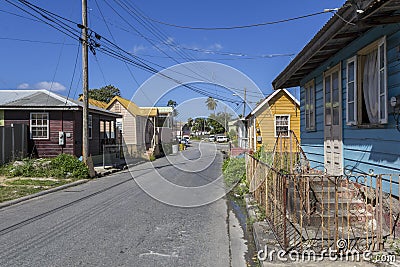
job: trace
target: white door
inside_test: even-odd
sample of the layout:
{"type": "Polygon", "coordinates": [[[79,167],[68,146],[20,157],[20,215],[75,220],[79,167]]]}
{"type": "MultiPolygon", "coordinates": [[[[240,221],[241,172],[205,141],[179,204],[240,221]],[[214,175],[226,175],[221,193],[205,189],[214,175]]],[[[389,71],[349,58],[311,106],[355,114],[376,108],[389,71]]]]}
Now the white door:
{"type": "Polygon", "coordinates": [[[342,95],[341,84],[340,65],[338,65],[324,73],[324,81],[323,83],[324,89],[324,159],[325,167],[328,174],[335,175],[341,175],[343,172],[343,158],[342,151],[343,147],[342,142],[342,104],[341,93],[342,95]]]}

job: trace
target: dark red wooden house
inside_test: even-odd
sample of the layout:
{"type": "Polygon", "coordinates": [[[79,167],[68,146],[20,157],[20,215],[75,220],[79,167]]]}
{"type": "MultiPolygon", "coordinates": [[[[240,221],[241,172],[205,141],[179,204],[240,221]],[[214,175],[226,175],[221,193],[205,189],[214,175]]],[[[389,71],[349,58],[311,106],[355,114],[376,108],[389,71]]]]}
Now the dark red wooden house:
{"type": "MultiPolygon", "coordinates": [[[[71,154],[80,157],[82,154],[82,114],[83,106],[82,102],[70,99],[46,90],[0,90],[0,126],[8,126],[18,124],[23,124],[28,125],[28,154],[40,157],[53,157],[63,153],[71,154]]],[[[89,105],[89,152],[93,156],[102,154],[103,149],[103,145],[115,144],[116,140],[116,119],[122,116],[96,106],[89,105]]]]}

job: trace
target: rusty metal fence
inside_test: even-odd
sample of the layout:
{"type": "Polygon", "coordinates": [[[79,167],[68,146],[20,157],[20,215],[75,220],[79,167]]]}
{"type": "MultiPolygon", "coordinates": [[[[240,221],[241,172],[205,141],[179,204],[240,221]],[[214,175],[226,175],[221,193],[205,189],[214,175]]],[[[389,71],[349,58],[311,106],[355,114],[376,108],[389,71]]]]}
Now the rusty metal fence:
{"type": "Polygon", "coordinates": [[[253,156],[255,155],[246,154],[247,177],[252,194],[261,207],[265,208],[266,217],[281,247],[287,251],[294,250],[301,251],[311,248],[316,252],[332,249],[344,251],[378,251],[384,249],[391,239],[398,238],[400,233],[400,204],[399,200],[400,190],[399,180],[400,175],[393,175],[354,174],[350,173],[338,176],[328,175],[323,172],[310,170],[305,157],[295,137],[286,139],[278,138],[269,162],[263,162],[253,156]]]}

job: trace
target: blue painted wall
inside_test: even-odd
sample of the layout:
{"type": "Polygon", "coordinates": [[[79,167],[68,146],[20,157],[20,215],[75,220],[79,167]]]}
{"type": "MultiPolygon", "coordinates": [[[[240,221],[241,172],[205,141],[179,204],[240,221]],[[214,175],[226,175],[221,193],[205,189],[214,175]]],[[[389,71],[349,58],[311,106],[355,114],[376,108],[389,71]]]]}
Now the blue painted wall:
{"type": "Polygon", "coordinates": [[[323,114],[323,72],[339,63],[341,64],[342,74],[342,86],[343,150],[343,166],[354,173],[367,173],[372,169],[375,174],[389,174],[393,173],[400,174],[400,132],[396,130],[395,123],[390,104],[388,104],[388,124],[382,129],[363,129],[356,126],[346,126],[346,61],[357,53],[361,49],[370,43],[385,35],[387,36],[388,94],[389,99],[393,96],[400,95],[400,26],[396,25],[386,25],[377,27],[369,31],[346,47],[302,80],[300,96],[301,102],[301,141],[303,149],[310,161],[311,166],[315,168],[323,169],[324,161],[324,138],[323,125],[324,121],[323,114]],[[304,114],[305,100],[305,94],[303,85],[313,79],[315,80],[316,92],[316,131],[311,132],[305,131],[305,118],[304,114]]]}

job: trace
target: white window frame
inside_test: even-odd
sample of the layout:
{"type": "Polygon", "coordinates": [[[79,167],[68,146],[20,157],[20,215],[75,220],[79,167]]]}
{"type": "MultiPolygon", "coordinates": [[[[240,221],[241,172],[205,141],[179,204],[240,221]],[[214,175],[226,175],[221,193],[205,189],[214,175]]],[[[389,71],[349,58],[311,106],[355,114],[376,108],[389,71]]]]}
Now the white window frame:
{"type": "Polygon", "coordinates": [[[88,115],[88,138],[91,139],[93,138],[93,117],[92,115],[88,115]]]}
{"type": "Polygon", "coordinates": [[[30,115],[30,138],[33,140],[48,140],[50,136],[49,135],[49,114],[48,112],[31,112],[30,115]],[[34,115],[40,115],[46,115],[47,119],[46,118],[47,124],[45,125],[37,125],[39,124],[33,125],[32,120],[33,120],[32,117],[34,115]],[[44,137],[34,137],[33,134],[33,129],[36,128],[43,128],[45,127],[46,129],[46,136],[44,137]]]}
{"type": "Polygon", "coordinates": [[[378,62],[379,66],[378,83],[379,90],[378,91],[378,105],[379,123],[382,124],[386,124],[388,121],[388,109],[387,105],[388,105],[387,97],[388,93],[387,82],[387,59],[386,36],[385,36],[379,40],[378,47],[378,62]],[[382,115],[381,113],[381,105],[383,104],[384,111],[382,115]],[[381,47],[383,47],[383,58],[381,58],[381,47]],[[383,75],[384,81],[381,81],[381,72],[383,72],[383,75]],[[384,86],[383,91],[381,87],[381,86],[383,85],[384,86]],[[382,68],[381,66],[381,62],[383,66],[382,68]],[[383,100],[382,102],[382,98],[383,96],[383,100]]]}
{"type": "Polygon", "coordinates": [[[358,60],[357,56],[355,56],[347,60],[346,69],[346,124],[349,125],[355,125],[357,124],[358,112],[358,78],[357,80],[358,69],[357,64],[358,66],[358,60]],[[353,102],[349,102],[349,86],[350,82],[354,84],[354,94],[353,92],[354,97],[353,102]],[[354,68],[353,73],[354,80],[353,81],[349,81],[349,65],[353,63],[354,64],[354,68]],[[350,120],[349,117],[350,112],[354,112],[353,113],[353,120],[350,120]],[[352,104],[354,104],[353,110],[351,111],[349,107],[352,104]]]}
{"type": "Polygon", "coordinates": [[[315,81],[314,79],[306,83],[304,87],[305,91],[305,127],[307,131],[315,131],[316,129],[316,110],[315,103],[316,95],[315,97],[316,92],[315,87],[315,81]]]}
{"type": "Polygon", "coordinates": [[[357,55],[347,60],[346,71],[346,77],[348,77],[348,66],[351,62],[355,62],[355,82],[356,86],[355,95],[354,102],[355,100],[355,112],[354,121],[349,121],[348,118],[349,118],[348,113],[349,111],[348,106],[348,80],[346,83],[347,98],[346,101],[346,125],[369,126],[375,126],[372,124],[364,124],[361,120],[361,115],[360,104],[362,91],[361,87],[362,75],[360,68],[361,55],[362,56],[376,48],[378,51],[378,61],[379,67],[378,72],[378,116],[379,124],[388,124],[388,103],[387,99],[388,95],[387,78],[387,53],[386,36],[383,37],[375,41],[363,48],[358,51],[357,55]],[[383,48],[383,59],[381,53],[381,48],[383,48]],[[381,78],[381,72],[384,79],[382,82],[381,78]],[[383,113],[381,115],[381,109],[383,109],[383,113]],[[380,88],[383,86],[385,88],[380,88]]]}
{"type": "Polygon", "coordinates": [[[274,117],[274,134],[276,139],[278,137],[276,129],[277,125],[276,122],[277,117],[284,117],[284,116],[288,117],[288,126],[287,124],[288,130],[288,135],[286,136],[280,136],[283,137],[288,138],[290,135],[290,114],[275,114],[274,117]]]}

